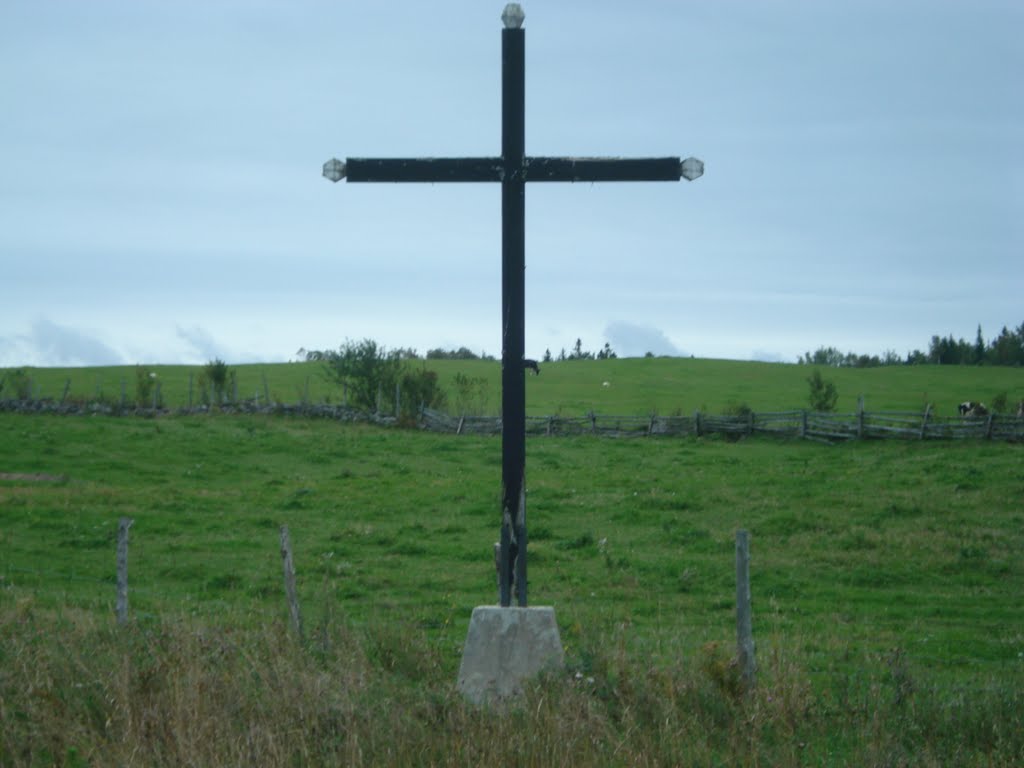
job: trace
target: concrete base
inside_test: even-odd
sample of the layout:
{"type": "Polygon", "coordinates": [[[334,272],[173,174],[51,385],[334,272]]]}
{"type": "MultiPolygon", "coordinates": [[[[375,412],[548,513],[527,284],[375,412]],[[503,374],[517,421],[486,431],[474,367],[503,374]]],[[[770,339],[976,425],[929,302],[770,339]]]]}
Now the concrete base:
{"type": "Polygon", "coordinates": [[[465,644],[457,685],[461,693],[475,704],[493,703],[521,694],[523,681],[543,671],[560,669],[565,661],[553,607],[517,607],[479,606],[473,610],[465,644]]]}

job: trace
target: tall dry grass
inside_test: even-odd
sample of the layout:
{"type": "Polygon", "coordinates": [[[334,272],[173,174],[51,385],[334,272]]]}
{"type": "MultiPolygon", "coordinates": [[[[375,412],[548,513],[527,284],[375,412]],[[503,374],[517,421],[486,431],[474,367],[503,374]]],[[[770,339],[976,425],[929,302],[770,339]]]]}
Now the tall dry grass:
{"type": "Polygon", "coordinates": [[[563,673],[536,682],[521,699],[497,709],[477,709],[465,703],[454,689],[450,663],[413,626],[373,625],[357,629],[340,620],[319,628],[305,644],[294,639],[282,622],[263,625],[228,617],[219,623],[182,618],[121,626],[84,613],[43,614],[30,602],[4,599],[0,607],[0,766],[74,766],[519,765],[526,766],[611,765],[634,766],[705,765],[774,766],[823,765],[891,766],[1024,765],[1024,693],[1020,674],[964,689],[929,684],[916,674],[911,661],[897,651],[882,659],[865,659],[862,671],[811,675],[778,637],[764,644],[756,690],[744,693],[727,647],[709,643],[696,658],[659,660],[631,650],[623,632],[583,644],[563,673]]]}

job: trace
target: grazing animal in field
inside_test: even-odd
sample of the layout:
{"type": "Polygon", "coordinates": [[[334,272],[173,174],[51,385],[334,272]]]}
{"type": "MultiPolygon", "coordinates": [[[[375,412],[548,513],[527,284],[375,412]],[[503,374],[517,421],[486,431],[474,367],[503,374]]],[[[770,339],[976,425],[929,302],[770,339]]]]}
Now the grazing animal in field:
{"type": "Polygon", "coordinates": [[[535,375],[539,375],[539,366],[537,361],[532,359],[524,359],[524,365],[525,369],[532,370],[535,375]]]}
{"type": "Polygon", "coordinates": [[[959,404],[958,408],[959,414],[963,417],[979,417],[988,415],[988,409],[983,403],[972,401],[966,401],[959,404]]]}

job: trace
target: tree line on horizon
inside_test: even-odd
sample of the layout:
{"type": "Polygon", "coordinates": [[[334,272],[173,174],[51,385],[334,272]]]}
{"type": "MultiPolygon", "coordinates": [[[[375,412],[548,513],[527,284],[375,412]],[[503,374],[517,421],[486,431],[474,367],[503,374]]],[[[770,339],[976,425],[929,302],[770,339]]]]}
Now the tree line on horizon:
{"type": "Polygon", "coordinates": [[[1004,326],[998,336],[986,342],[980,324],[977,329],[975,340],[971,343],[963,338],[956,339],[951,335],[944,337],[933,335],[927,352],[916,349],[908,353],[905,359],[890,349],[881,356],[858,354],[851,352],[844,354],[834,347],[819,347],[814,353],[808,352],[799,358],[797,363],[842,367],[862,368],[895,365],[976,365],[1017,366],[1024,365],[1024,322],[1015,329],[1011,330],[1004,326]]]}
{"type": "MultiPolygon", "coordinates": [[[[926,352],[916,348],[903,357],[892,349],[879,356],[852,352],[844,353],[832,346],[822,346],[813,352],[807,352],[798,358],[797,364],[858,368],[906,365],[973,365],[1024,366],[1024,322],[1012,330],[1004,325],[998,335],[986,342],[980,324],[973,342],[960,337],[933,335],[926,352]]],[[[484,352],[478,354],[467,347],[462,346],[457,349],[432,348],[424,356],[411,348],[398,348],[388,351],[388,356],[396,360],[472,360],[495,361],[495,357],[484,352]]],[[[596,360],[615,359],[619,357],[607,341],[597,352],[584,349],[582,339],[578,338],[568,353],[564,346],[556,357],[548,347],[540,361],[544,363],[572,360],[596,360]]],[[[303,349],[298,350],[298,357],[307,361],[328,362],[336,352],[303,349]]],[[[647,352],[644,357],[655,357],[654,353],[647,352]]]]}

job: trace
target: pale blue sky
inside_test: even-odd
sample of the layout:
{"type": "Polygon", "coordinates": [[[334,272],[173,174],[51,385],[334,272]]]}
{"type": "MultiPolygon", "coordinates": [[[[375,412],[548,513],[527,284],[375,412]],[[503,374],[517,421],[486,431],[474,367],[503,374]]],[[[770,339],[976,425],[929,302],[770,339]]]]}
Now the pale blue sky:
{"type": "MultiPolygon", "coordinates": [[[[304,348],[330,348],[349,338],[420,349],[466,346],[500,356],[500,193],[496,185],[331,185],[319,173],[330,156],[488,156],[500,153],[500,2],[310,2],[302,0],[4,0],[0,19],[0,366],[284,360],[304,348]]],[[[1024,6],[1019,0],[630,2],[525,1],[528,155],[697,156],[706,162],[706,176],[693,183],[538,185],[527,189],[527,354],[609,342],[621,353],[672,352],[707,357],[791,360],[824,344],[861,353],[926,349],[931,334],[973,337],[979,322],[987,338],[1024,321],[1024,44],[1024,6]]]]}

